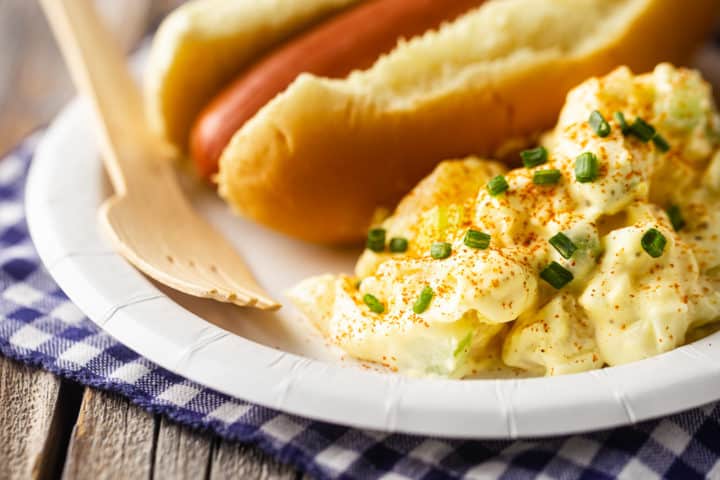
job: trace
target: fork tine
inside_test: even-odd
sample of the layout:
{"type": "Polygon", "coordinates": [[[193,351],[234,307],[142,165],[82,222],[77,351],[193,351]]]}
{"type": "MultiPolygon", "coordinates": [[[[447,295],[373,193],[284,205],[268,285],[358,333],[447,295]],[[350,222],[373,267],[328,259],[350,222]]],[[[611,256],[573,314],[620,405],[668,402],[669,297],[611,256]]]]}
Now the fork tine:
{"type": "MultiPolygon", "coordinates": [[[[261,294],[253,293],[256,298],[255,306],[261,309],[266,310],[276,310],[280,308],[280,305],[272,300],[261,294]]],[[[235,291],[251,292],[244,287],[236,282],[233,277],[227,274],[222,270],[218,270],[218,274],[222,276],[223,279],[233,287],[235,291]]]]}
{"type": "MultiPolygon", "coordinates": [[[[100,214],[111,239],[118,251],[137,268],[157,281],[189,295],[199,296],[242,306],[254,307],[264,310],[277,310],[281,305],[269,298],[251,277],[248,269],[241,262],[243,281],[250,279],[247,283],[241,284],[233,280],[232,276],[223,277],[219,275],[220,270],[215,274],[220,283],[208,276],[205,268],[189,267],[178,261],[166,262],[162,265],[157,265],[155,261],[144,258],[141,254],[144,250],[135,246],[131,238],[120,238],[121,232],[128,232],[112,220],[119,220],[112,215],[113,208],[119,204],[117,196],[102,204],[100,214]]],[[[236,252],[232,251],[228,260],[234,264],[242,261],[236,252]]],[[[226,241],[221,238],[221,243],[226,241]]]]}
{"type": "MultiPolygon", "coordinates": [[[[236,284],[230,286],[217,283],[199,282],[197,275],[190,281],[186,276],[169,274],[164,270],[158,269],[137,256],[134,251],[123,254],[126,258],[138,268],[156,280],[175,289],[193,296],[201,296],[223,302],[230,303],[240,306],[254,307],[264,310],[278,310],[281,305],[275,302],[259,291],[255,291],[236,284]]],[[[203,276],[201,280],[207,280],[203,276]]]]}

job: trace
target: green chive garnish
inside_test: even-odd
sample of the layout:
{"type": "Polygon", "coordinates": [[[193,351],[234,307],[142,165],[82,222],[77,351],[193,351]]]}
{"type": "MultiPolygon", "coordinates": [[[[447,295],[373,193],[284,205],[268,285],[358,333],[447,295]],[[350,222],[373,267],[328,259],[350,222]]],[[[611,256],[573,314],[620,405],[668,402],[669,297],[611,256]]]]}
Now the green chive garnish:
{"type": "Polygon", "coordinates": [[[653,137],[652,140],[655,145],[657,149],[664,153],[668,152],[670,150],[670,146],[668,142],[660,134],[656,133],[653,137]]]}
{"type": "Polygon", "coordinates": [[[375,252],[383,252],[385,248],[385,242],[386,230],[382,228],[374,228],[370,230],[369,229],[366,245],[367,248],[375,252]]]}
{"type": "Polygon", "coordinates": [[[616,121],[620,127],[621,131],[624,135],[628,134],[630,128],[626,121],[624,114],[621,112],[614,112],[614,117],[616,121]]]}
{"type": "Polygon", "coordinates": [[[559,232],[548,241],[558,252],[562,257],[569,260],[577,249],[577,246],[573,243],[571,239],[561,232],[559,232]]]}
{"type": "Polygon", "coordinates": [[[561,177],[561,172],[556,169],[549,169],[547,170],[543,170],[535,171],[533,177],[533,183],[537,185],[550,185],[557,184],[561,177]]]}
{"type": "Polygon", "coordinates": [[[427,285],[421,292],[418,298],[414,304],[413,309],[414,313],[419,314],[423,313],[428,307],[434,295],[432,288],[427,285]]]}
{"type": "Polygon", "coordinates": [[[472,341],[473,336],[473,332],[471,331],[461,340],[459,341],[457,346],[453,354],[455,357],[462,353],[466,351],[470,346],[472,341]]]}
{"type": "Polygon", "coordinates": [[[607,137],[610,133],[611,129],[608,123],[599,111],[595,110],[591,114],[589,118],[589,123],[591,127],[599,137],[607,137]]]}
{"type": "Polygon", "coordinates": [[[437,242],[432,244],[431,249],[431,257],[435,259],[444,259],[450,256],[452,251],[452,247],[450,243],[442,242],[437,242]]]}
{"type": "Polygon", "coordinates": [[[666,139],[659,134],[654,127],[642,119],[638,117],[632,125],[628,126],[624,116],[621,112],[617,112],[613,115],[620,125],[623,134],[633,135],[642,141],[646,143],[652,140],[658,150],[664,153],[670,150],[670,146],[666,139]]]}
{"type": "Polygon", "coordinates": [[[363,301],[368,307],[372,312],[380,314],[384,312],[385,308],[383,304],[373,295],[368,293],[363,296],[363,301]]]}
{"type": "Polygon", "coordinates": [[[642,247],[651,257],[656,258],[660,257],[663,253],[667,241],[663,234],[655,228],[651,228],[642,236],[641,243],[642,247]]]}
{"type": "Polygon", "coordinates": [[[654,136],[656,132],[654,127],[653,127],[642,119],[638,117],[635,121],[629,128],[629,133],[633,135],[642,141],[646,143],[651,140],[654,136]]]}
{"type": "Polygon", "coordinates": [[[558,263],[553,261],[540,273],[540,277],[556,289],[560,289],[572,281],[574,277],[573,274],[558,263]]]}
{"type": "Polygon", "coordinates": [[[499,175],[488,181],[487,188],[491,196],[495,196],[500,194],[508,190],[509,186],[504,176],[503,175],[499,175]]]}
{"type": "Polygon", "coordinates": [[[523,163],[526,168],[532,168],[539,165],[543,164],[547,162],[547,150],[541,146],[536,148],[523,151],[520,154],[523,163]]]}
{"type": "Polygon", "coordinates": [[[599,171],[599,163],[596,155],[590,152],[585,152],[577,157],[575,165],[575,172],[576,180],[581,183],[586,183],[594,181],[598,177],[599,171]]]}
{"type": "Polygon", "coordinates": [[[403,253],[407,251],[408,247],[408,239],[401,237],[395,237],[390,240],[389,247],[390,251],[394,253],[403,253]]]}
{"type": "Polygon", "coordinates": [[[466,232],[464,239],[464,244],[470,248],[479,249],[487,249],[490,243],[491,237],[489,234],[476,230],[471,229],[466,232]]]}
{"type": "Polygon", "coordinates": [[[681,230],[686,224],[686,222],[679,207],[676,205],[671,205],[667,211],[668,216],[673,227],[675,231],[681,230]]]}

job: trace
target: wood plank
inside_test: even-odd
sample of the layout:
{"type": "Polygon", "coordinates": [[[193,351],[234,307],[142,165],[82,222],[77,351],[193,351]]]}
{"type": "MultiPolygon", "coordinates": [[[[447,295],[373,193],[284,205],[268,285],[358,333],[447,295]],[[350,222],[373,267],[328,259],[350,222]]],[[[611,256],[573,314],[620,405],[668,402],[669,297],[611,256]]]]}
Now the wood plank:
{"type": "Polygon", "coordinates": [[[256,447],[228,442],[207,433],[198,432],[162,418],[155,452],[154,479],[185,479],[208,478],[215,480],[233,479],[238,478],[253,480],[293,480],[300,477],[293,468],[278,463],[256,447]]]}
{"type": "Polygon", "coordinates": [[[3,467],[2,476],[9,479],[44,478],[53,477],[57,456],[65,453],[55,448],[63,443],[56,437],[62,423],[59,419],[53,422],[60,393],[61,381],[49,373],[22,365],[0,356],[0,434],[0,463],[3,467]]]}
{"type": "Polygon", "coordinates": [[[197,432],[162,418],[160,422],[159,434],[155,451],[154,470],[154,478],[162,480],[203,479],[208,478],[213,440],[211,435],[197,432]]]}
{"type": "Polygon", "coordinates": [[[210,480],[227,480],[240,478],[245,479],[270,480],[293,480],[299,477],[293,467],[281,464],[254,446],[240,444],[223,441],[219,441],[213,448],[210,475],[210,480]]]}
{"type": "Polygon", "coordinates": [[[68,451],[63,478],[70,479],[126,478],[136,480],[152,478],[152,474],[156,426],[154,417],[123,398],[113,394],[87,389],[83,399],[68,451]]]}
{"type": "Polygon", "coordinates": [[[46,123],[72,95],[73,89],[63,63],[53,39],[41,13],[37,2],[22,0],[0,0],[0,152],[5,152],[29,131],[41,124],[46,123]]]}
{"type": "Polygon", "coordinates": [[[205,433],[198,432],[164,419],[156,419],[120,396],[87,389],[69,447],[63,479],[126,478],[141,479],[145,478],[180,479],[208,478],[219,480],[238,478],[264,480],[293,480],[298,477],[293,468],[279,463],[255,447],[227,442],[205,433]]]}
{"type": "Polygon", "coordinates": [[[60,388],[54,411],[49,433],[46,437],[43,453],[37,464],[34,472],[37,479],[54,479],[59,478],[63,470],[66,455],[73,427],[76,422],[83,395],[84,389],[82,385],[65,380],[61,380],[60,388]]]}

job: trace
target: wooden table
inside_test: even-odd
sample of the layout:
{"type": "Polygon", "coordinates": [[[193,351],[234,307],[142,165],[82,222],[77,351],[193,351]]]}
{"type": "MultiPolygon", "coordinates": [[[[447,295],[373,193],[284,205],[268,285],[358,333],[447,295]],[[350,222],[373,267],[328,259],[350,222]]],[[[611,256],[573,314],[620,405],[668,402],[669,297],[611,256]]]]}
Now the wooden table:
{"type": "MultiPolygon", "coordinates": [[[[199,433],[142,410],[124,398],[62,380],[49,373],[0,357],[0,478],[17,479],[39,478],[96,479],[104,478],[215,479],[233,478],[252,479],[295,479],[303,476],[291,468],[277,463],[254,447],[230,443],[210,434],[199,433]]],[[[59,55],[36,3],[30,0],[0,0],[0,152],[6,152],[29,131],[48,122],[57,111],[72,95],[73,90],[59,55]]]]}

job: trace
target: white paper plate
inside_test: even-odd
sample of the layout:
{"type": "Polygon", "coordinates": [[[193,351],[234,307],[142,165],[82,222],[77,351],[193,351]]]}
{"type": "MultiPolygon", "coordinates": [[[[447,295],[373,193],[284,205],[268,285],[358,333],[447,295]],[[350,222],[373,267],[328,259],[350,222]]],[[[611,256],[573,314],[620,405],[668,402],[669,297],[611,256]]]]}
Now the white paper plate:
{"type": "Polygon", "coordinates": [[[71,299],[97,324],[121,342],[165,368],[221,392],[276,409],[321,420],[370,429],[468,438],[509,438],[572,433],[632,423],[694,407],[720,398],[720,333],[655,358],[620,367],[561,377],[513,380],[465,380],[412,379],[362,368],[331,349],[306,325],[284,296],[284,290],[304,277],[326,271],[350,271],[357,252],[334,251],[296,242],[234,217],[214,195],[195,186],[188,192],[199,211],[228,236],[248,260],[264,288],[286,305],[279,313],[267,314],[185,296],[155,285],[114,253],[98,229],[96,210],[110,192],[95,145],[87,106],[76,100],[64,110],[48,131],[37,151],[27,186],[27,216],[33,240],[48,270],[71,299]]]}

